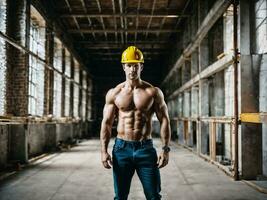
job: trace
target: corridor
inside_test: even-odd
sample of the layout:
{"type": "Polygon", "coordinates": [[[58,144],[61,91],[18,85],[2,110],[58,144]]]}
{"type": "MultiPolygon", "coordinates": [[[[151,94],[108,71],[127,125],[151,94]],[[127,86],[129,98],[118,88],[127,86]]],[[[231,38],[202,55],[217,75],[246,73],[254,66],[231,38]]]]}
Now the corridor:
{"type": "MultiPolygon", "coordinates": [[[[0,187],[0,200],[29,200],[33,199],[40,200],[113,200],[113,192],[112,171],[103,168],[100,161],[100,150],[99,141],[95,139],[85,141],[72,148],[71,150],[46,156],[31,166],[17,173],[3,182],[0,187]]],[[[171,147],[170,161],[167,167],[161,169],[162,187],[162,200],[169,200],[248,200],[267,199],[267,195],[258,192],[240,181],[234,181],[215,166],[210,164],[188,150],[177,146],[173,143],[171,147]]],[[[145,200],[141,185],[135,173],[133,180],[129,200],[145,200]]],[[[154,140],[155,145],[159,150],[160,144],[160,140],[154,140]]],[[[114,141],[109,142],[110,152],[114,141]]]]}

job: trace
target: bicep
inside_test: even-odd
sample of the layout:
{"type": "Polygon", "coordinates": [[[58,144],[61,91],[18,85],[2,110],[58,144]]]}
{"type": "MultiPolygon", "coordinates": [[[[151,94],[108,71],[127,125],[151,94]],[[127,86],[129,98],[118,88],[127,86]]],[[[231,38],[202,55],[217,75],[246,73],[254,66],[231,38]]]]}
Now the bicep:
{"type": "Polygon", "coordinates": [[[113,89],[110,89],[107,93],[106,95],[105,104],[103,111],[103,119],[102,123],[110,125],[112,125],[114,119],[116,114],[116,107],[114,103],[113,89]]]}
{"type": "Polygon", "coordinates": [[[116,108],[114,104],[106,103],[103,110],[103,123],[110,124],[112,124],[114,120],[116,113],[116,108]]]}
{"type": "Polygon", "coordinates": [[[168,110],[166,102],[164,101],[164,97],[162,92],[159,89],[158,92],[156,96],[155,103],[155,112],[157,117],[159,121],[162,121],[164,118],[169,119],[168,110]]]}

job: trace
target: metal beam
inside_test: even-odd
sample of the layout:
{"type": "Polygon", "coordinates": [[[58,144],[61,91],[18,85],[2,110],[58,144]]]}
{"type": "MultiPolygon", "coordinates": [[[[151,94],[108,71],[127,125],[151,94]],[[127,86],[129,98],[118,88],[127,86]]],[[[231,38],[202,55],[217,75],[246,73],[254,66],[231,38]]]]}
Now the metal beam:
{"type": "MultiPolygon", "coordinates": [[[[113,15],[116,13],[115,4],[114,0],[112,0],[112,3],[113,15]]],[[[114,23],[114,27],[116,31],[117,30],[117,21],[115,16],[113,16],[114,23]]],[[[115,32],[115,37],[116,43],[118,40],[118,36],[117,32],[115,32]]]]}
{"type": "MultiPolygon", "coordinates": [[[[83,43],[83,47],[94,48],[121,48],[125,46],[126,45],[124,45],[120,43],[108,43],[110,44],[102,43],[97,43],[93,44],[87,43],[83,43]]],[[[169,45],[165,45],[168,43],[164,43],[162,44],[158,43],[154,42],[156,43],[141,43],[137,46],[142,49],[142,48],[153,49],[168,49],[169,47],[169,45]]],[[[128,46],[128,43],[127,44],[128,46]]]]}
{"type": "Polygon", "coordinates": [[[159,13],[154,13],[152,16],[151,14],[139,13],[131,14],[133,13],[92,13],[88,14],[74,13],[69,13],[67,14],[63,14],[59,16],[62,18],[68,18],[73,17],[80,18],[91,17],[89,18],[96,17],[110,18],[113,17],[117,18],[124,17],[130,17],[151,18],[164,18],[162,17],[171,18],[186,18],[190,16],[190,15],[169,14],[159,13]]]}
{"type": "MultiPolygon", "coordinates": [[[[79,23],[78,22],[75,16],[72,16],[73,19],[77,28],[80,29],[79,23]]],[[[72,9],[70,5],[69,0],[65,0],[65,4],[66,3],[70,13],[71,11],[72,13],[72,9]]],[[[81,32],[81,36],[84,38],[83,32],[82,34],[81,32]]]]}
{"type": "MultiPolygon", "coordinates": [[[[121,24],[121,28],[124,29],[123,14],[122,1],[122,0],[119,0],[119,8],[121,16],[120,17],[121,24]]],[[[121,40],[124,45],[124,39],[123,32],[121,32],[121,40]]]]}
{"type": "MultiPolygon", "coordinates": [[[[80,0],[81,3],[85,13],[89,12],[87,10],[87,8],[85,2],[85,0],[80,0]]],[[[90,18],[91,17],[87,17],[89,24],[89,25],[91,28],[92,30],[92,22],[90,18]]],[[[95,33],[92,33],[92,35],[95,41],[95,33]]]]}
{"type": "MultiPolygon", "coordinates": [[[[104,31],[106,42],[108,40],[107,37],[107,33],[105,31],[106,28],[105,27],[104,21],[102,16],[100,16],[101,23],[104,31]]],[[[100,14],[102,12],[100,2],[101,1],[97,0],[96,1],[98,8],[100,14]]]]}
{"type": "MultiPolygon", "coordinates": [[[[128,44],[135,44],[139,45],[152,44],[156,45],[163,44],[161,45],[166,44],[164,45],[170,44],[170,42],[165,40],[160,40],[162,41],[157,40],[151,41],[153,40],[149,40],[143,41],[145,40],[139,41],[141,40],[137,41],[130,40],[129,42],[128,40],[128,44]]],[[[77,41],[75,42],[81,44],[96,45],[121,45],[121,43],[117,41],[77,41]]]]}
{"type": "Polygon", "coordinates": [[[108,32],[106,33],[122,32],[120,33],[128,32],[128,33],[130,32],[135,33],[133,32],[138,32],[142,33],[145,32],[158,33],[160,30],[160,33],[172,33],[181,32],[180,30],[166,29],[158,30],[160,29],[148,29],[150,30],[142,29],[117,29],[119,30],[109,29],[104,30],[100,29],[96,29],[90,30],[92,29],[88,29],[82,28],[84,29],[72,29],[66,30],[70,33],[93,33],[93,32],[97,33],[101,33],[108,32]]]}
{"type": "MultiPolygon", "coordinates": [[[[153,2],[151,12],[151,17],[150,15],[149,21],[147,26],[147,30],[149,30],[152,20],[153,15],[154,13],[156,2],[156,0],[153,0],[153,2]]],[[[148,31],[146,31],[145,36],[146,39],[148,35],[148,31]]]]}
{"type": "MultiPolygon", "coordinates": [[[[121,52],[99,52],[96,51],[88,53],[89,55],[104,56],[111,56],[109,55],[113,56],[117,56],[119,58],[121,54],[121,52]]],[[[166,51],[163,51],[159,52],[145,52],[143,53],[146,58],[146,55],[152,56],[156,56],[160,55],[167,54],[166,51]]]]}
{"type": "MultiPolygon", "coordinates": [[[[139,15],[140,13],[139,12],[141,4],[141,0],[138,0],[137,12],[136,15],[137,15],[136,18],[136,29],[138,29],[139,23],[139,15]]],[[[135,44],[137,40],[137,32],[135,32],[135,44]]]]}

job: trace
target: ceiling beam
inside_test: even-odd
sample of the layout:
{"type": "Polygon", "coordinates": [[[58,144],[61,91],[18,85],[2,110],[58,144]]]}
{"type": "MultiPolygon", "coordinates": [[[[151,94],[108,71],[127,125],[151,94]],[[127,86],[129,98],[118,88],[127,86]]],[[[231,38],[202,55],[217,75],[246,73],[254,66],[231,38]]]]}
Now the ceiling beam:
{"type": "MultiPolygon", "coordinates": [[[[81,3],[84,11],[85,13],[89,13],[88,12],[86,5],[85,0],[80,0],[81,3]]],[[[91,28],[92,30],[92,22],[90,18],[91,17],[87,17],[89,25],[91,28]]],[[[95,38],[95,33],[92,33],[92,35],[95,41],[96,36],[95,38]]]]}
{"type": "MultiPolygon", "coordinates": [[[[69,12],[72,12],[72,10],[71,6],[69,2],[69,0],[65,0],[65,2],[67,5],[69,12]]],[[[73,19],[77,28],[80,29],[80,27],[78,22],[75,16],[72,16],[73,19]]],[[[84,36],[81,32],[81,35],[84,39],[84,36]]]]}
{"type": "MultiPolygon", "coordinates": [[[[90,55],[97,55],[101,56],[104,55],[102,56],[107,55],[111,55],[116,56],[121,55],[121,52],[99,52],[96,51],[88,53],[90,55]]],[[[151,56],[156,55],[166,54],[169,52],[164,51],[160,51],[158,52],[143,52],[144,56],[149,55],[151,56]]]]}
{"type": "MultiPolygon", "coordinates": [[[[141,4],[141,0],[138,0],[137,12],[136,15],[137,13],[136,20],[136,29],[138,29],[139,23],[139,13],[141,4]]],[[[135,43],[137,40],[137,32],[135,32],[135,43]]]]}
{"type": "MultiPolygon", "coordinates": [[[[147,26],[147,30],[150,30],[149,29],[151,25],[152,19],[154,13],[156,2],[156,0],[153,0],[152,8],[151,11],[151,15],[149,19],[148,25],[147,26]]],[[[147,31],[146,30],[145,37],[147,40],[148,32],[149,31],[147,31]]]]}
{"type": "MultiPolygon", "coordinates": [[[[101,5],[99,0],[96,0],[97,6],[100,14],[102,12],[101,5]]],[[[101,15],[100,18],[103,29],[104,30],[106,29],[103,18],[101,15]]],[[[108,40],[107,35],[108,34],[104,31],[106,41],[108,40]]]]}
{"type": "MultiPolygon", "coordinates": [[[[104,49],[112,49],[116,48],[120,49],[125,47],[126,46],[122,44],[108,44],[108,45],[103,43],[101,44],[83,44],[82,46],[88,49],[98,49],[99,47],[99,50],[104,49]]],[[[142,50],[143,49],[152,49],[150,50],[157,49],[168,49],[169,47],[169,45],[163,44],[156,44],[158,43],[153,44],[149,43],[151,44],[139,44],[138,47],[139,48],[142,50]]],[[[126,45],[127,47],[128,45],[128,44],[126,45]]]]}
{"type": "Polygon", "coordinates": [[[185,18],[190,16],[191,15],[170,14],[158,13],[154,12],[154,14],[142,13],[139,12],[139,14],[137,13],[134,14],[130,13],[112,13],[108,12],[110,13],[89,13],[87,14],[75,13],[61,14],[60,17],[63,18],[67,18],[74,17],[78,18],[93,17],[102,17],[107,18],[114,17],[118,18],[125,17],[129,17],[152,18],[164,18],[162,17],[171,18],[185,18]]]}
{"type": "Polygon", "coordinates": [[[144,29],[117,29],[119,30],[109,29],[104,30],[102,29],[93,29],[93,30],[85,28],[80,28],[82,29],[71,29],[67,30],[69,34],[70,33],[94,33],[92,32],[99,33],[103,33],[108,32],[106,33],[122,32],[122,33],[126,32],[130,33],[129,32],[135,33],[136,32],[143,33],[147,32],[156,33],[160,32],[161,33],[172,33],[181,32],[181,30],[165,29],[148,29],[150,30],[144,29]]]}
{"type": "MultiPolygon", "coordinates": [[[[136,41],[132,40],[129,40],[127,44],[135,44],[139,45],[152,44],[158,45],[159,44],[169,44],[169,42],[165,40],[157,40],[151,41],[153,40],[149,40],[143,41],[145,40],[139,41],[141,40],[136,41]]],[[[82,44],[95,45],[118,45],[120,44],[121,46],[121,42],[117,41],[77,41],[76,43],[82,44]]]]}

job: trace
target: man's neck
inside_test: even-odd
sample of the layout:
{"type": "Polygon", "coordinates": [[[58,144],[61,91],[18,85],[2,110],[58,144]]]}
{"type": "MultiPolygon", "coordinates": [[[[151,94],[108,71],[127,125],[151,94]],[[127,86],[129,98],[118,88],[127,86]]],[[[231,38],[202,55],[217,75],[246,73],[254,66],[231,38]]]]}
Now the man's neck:
{"type": "Polygon", "coordinates": [[[126,87],[133,89],[141,85],[142,81],[140,78],[135,80],[126,79],[126,87]]]}

